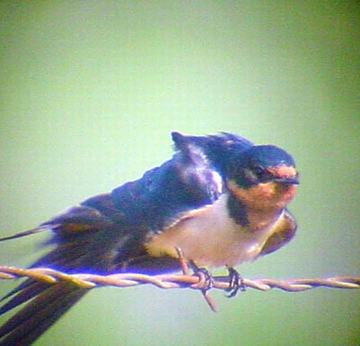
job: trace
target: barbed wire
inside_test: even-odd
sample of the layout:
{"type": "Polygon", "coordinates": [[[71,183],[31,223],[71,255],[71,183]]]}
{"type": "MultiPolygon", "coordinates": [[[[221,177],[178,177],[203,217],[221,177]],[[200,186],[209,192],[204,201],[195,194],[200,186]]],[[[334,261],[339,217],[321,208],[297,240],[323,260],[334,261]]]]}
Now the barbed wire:
{"type": "MultiPolygon", "coordinates": [[[[230,291],[234,288],[229,276],[215,276],[211,277],[211,285],[209,286],[208,278],[200,273],[188,274],[187,268],[183,268],[183,274],[173,274],[147,275],[135,273],[123,273],[107,275],[90,274],[86,273],[73,274],[69,274],[49,268],[34,268],[26,269],[9,266],[0,266],[0,280],[11,280],[25,277],[49,284],[55,284],[59,282],[68,282],[81,288],[88,289],[107,286],[118,287],[130,287],[148,284],[164,289],[187,288],[201,290],[206,301],[213,311],[218,311],[215,302],[208,294],[208,288],[230,291]]],[[[279,289],[288,292],[300,292],[319,287],[349,289],[360,289],[360,276],[335,276],[327,278],[304,278],[288,279],[284,280],[264,278],[254,279],[240,278],[241,282],[239,284],[243,289],[248,288],[255,289],[261,291],[268,291],[274,289],[279,289]]]]}
{"type": "MultiPolygon", "coordinates": [[[[202,278],[197,274],[190,275],[178,274],[147,275],[134,273],[123,273],[107,275],[87,274],[69,274],[48,268],[36,268],[26,269],[9,266],[0,266],[0,279],[7,280],[26,277],[49,284],[53,284],[62,281],[70,282],[80,287],[89,289],[100,286],[128,287],[149,284],[165,289],[180,288],[184,288],[203,289],[202,278]]],[[[289,292],[299,292],[318,287],[352,289],[356,289],[360,288],[360,276],[336,276],[327,278],[302,278],[281,280],[265,278],[261,279],[242,279],[242,283],[246,288],[250,288],[262,291],[268,291],[275,288],[289,292]]],[[[211,288],[224,290],[229,289],[229,276],[214,276],[211,288]]]]}

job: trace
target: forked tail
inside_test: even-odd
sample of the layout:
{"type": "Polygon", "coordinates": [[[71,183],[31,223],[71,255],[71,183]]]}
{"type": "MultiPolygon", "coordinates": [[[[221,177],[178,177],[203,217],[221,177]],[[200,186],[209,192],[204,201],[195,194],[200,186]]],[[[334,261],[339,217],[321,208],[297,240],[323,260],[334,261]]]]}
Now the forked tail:
{"type": "MultiPolygon", "coordinates": [[[[61,282],[53,285],[44,287],[44,284],[41,284],[40,293],[30,302],[0,327],[0,346],[22,346],[29,345],[33,342],[58,320],[64,313],[80,299],[88,290],[77,287],[70,283],[61,282]]],[[[19,293],[0,309],[0,314],[15,307],[23,301],[31,298],[32,294],[30,292],[36,291],[36,284],[31,284],[23,289],[19,293]]]]}

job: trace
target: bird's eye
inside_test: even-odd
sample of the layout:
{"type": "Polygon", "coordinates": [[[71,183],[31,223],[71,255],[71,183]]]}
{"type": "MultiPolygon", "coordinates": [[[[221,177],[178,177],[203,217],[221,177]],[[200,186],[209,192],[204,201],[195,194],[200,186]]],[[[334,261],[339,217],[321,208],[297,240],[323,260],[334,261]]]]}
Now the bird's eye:
{"type": "Polygon", "coordinates": [[[265,168],[264,168],[261,166],[256,166],[255,168],[254,166],[254,171],[256,175],[258,178],[262,178],[266,175],[266,171],[265,168]]]}

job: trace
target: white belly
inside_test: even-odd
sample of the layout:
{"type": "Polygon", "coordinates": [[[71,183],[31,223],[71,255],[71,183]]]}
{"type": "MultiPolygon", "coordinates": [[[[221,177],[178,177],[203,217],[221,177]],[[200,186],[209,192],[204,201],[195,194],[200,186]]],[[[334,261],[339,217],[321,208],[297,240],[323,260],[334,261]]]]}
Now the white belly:
{"type": "Polygon", "coordinates": [[[157,256],[169,255],[176,258],[176,247],[181,249],[186,259],[194,261],[197,265],[215,267],[227,265],[232,267],[245,261],[249,261],[255,259],[261,250],[263,245],[272,232],[272,227],[255,232],[246,230],[236,223],[230,218],[226,207],[228,195],[224,194],[212,205],[195,211],[162,233],[153,237],[147,245],[147,249],[151,255],[157,256]]]}

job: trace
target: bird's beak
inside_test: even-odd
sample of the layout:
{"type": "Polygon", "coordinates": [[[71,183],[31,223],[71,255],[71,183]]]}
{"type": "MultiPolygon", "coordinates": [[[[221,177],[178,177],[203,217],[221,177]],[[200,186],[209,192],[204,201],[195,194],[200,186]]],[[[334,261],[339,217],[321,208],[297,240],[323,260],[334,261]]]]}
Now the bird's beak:
{"type": "Polygon", "coordinates": [[[282,178],[275,178],[273,181],[283,184],[290,185],[297,185],[299,184],[299,180],[298,177],[284,177],[282,178]]]}

